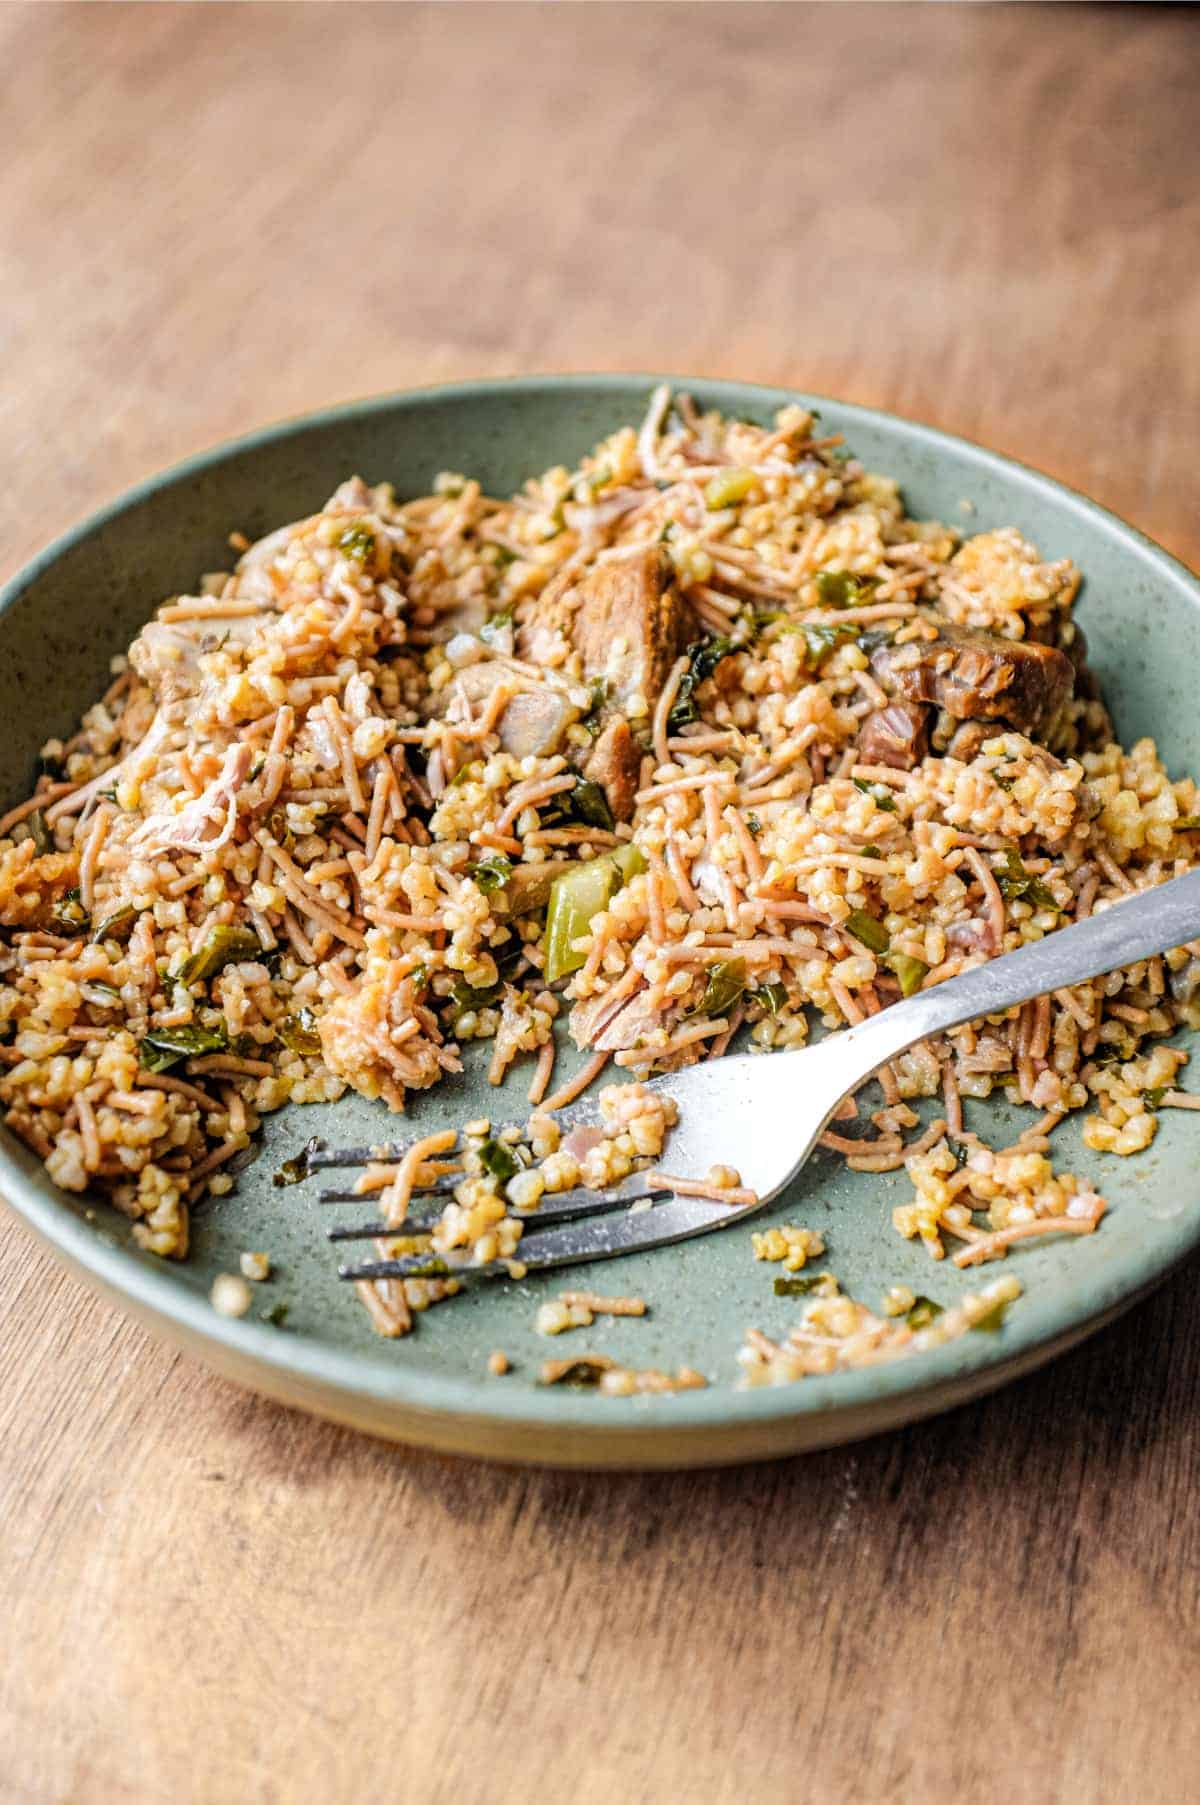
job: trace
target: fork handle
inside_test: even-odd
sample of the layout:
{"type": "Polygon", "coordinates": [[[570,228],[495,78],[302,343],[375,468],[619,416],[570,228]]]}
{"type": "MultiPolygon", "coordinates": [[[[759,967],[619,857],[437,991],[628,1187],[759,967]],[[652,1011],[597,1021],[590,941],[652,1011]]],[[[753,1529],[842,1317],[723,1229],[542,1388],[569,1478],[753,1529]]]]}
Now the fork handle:
{"type": "Polygon", "coordinates": [[[878,1013],[840,1038],[854,1046],[865,1071],[871,1071],[921,1040],[986,1015],[1003,1012],[1029,1000],[1169,951],[1200,935],[1200,873],[1198,869],[1108,907],[1089,918],[935,986],[878,1013]]]}

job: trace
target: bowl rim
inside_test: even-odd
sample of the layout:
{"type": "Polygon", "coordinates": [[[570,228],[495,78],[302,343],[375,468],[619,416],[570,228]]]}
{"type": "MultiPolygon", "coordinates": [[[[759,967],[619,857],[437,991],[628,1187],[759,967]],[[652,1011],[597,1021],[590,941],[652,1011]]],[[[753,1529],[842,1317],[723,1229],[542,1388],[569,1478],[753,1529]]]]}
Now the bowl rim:
{"type": "MultiPolygon", "coordinates": [[[[837,1441],[840,1422],[847,1437],[942,1408],[934,1394],[946,1392],[946,1408],[1034,1368],[1144,1296],[1200,1244],[1200,1215],[1175,1217],[1160,1240],[1112,1273],[1059,1284],[1023,1299],[1019,1329],[994,1337],[968,1337],[923,1354],[919,1362],[900,1361],[806,1380],[802,1385],[739,1391],[724,1383],[694,1392],[622,1400],[634,1409],[618,1418],[611,1402],[548,1389],[484,1387],[481,1379],[446,1374],[310,1336],[296,1336],[254,1321],[219,1317],[201,1291],[180,1282],[170,1264],[113,1242],[50,1185],[40,1161],[5,1128],[0,1135],[0,1198],[78,1274],[169,1334],[181,1328],[202,1355],[208,1347],[251,1385],[253,1368],[279,1378],[297,1375],[325,1395],[325,1414],[348,1414],[360,1399],[395,1413],[397,1433],[407,1440],[469,1445],[486,1426],[511,1430],[517,1437],[505,1457],[521,1459],[520,1432],[569,1438],[576,1460],[596,1456],[633,1465],[669,1430],[675,1464],[687,1464],[689,1440],[710,1447],[715,1436],[775,1430],[780,1454],[814,1441],[837,1441]],[[462,1435],[425,1436],[421,1427],[448,1420],[461,1425],[462,1435]],[[865,1405],[877,1410],[878,1424],[861,1423],[865,1405]]],[[[792,388],[711,377],[634,371],[489,377],[372,395],[293,415],[199,450],[120,492],[36,552],[0,589],[0,618],[61,558],[147,499],[246,453],[351,419],[420,410],[436,403],[569,392],[622,394],[663,383],[697,392],[721,408],[748,404],[769,409],[792,401],[836,410],[841,421],[901,431],[907,443],[932,454],[951,451],[964,466],[1010,481],[1015,471],[1029,493],[1132,550],[1148,572],[1200,610],[1200,580],[1181,560],[1088,495],[1018,460],[900,414],[792,388]]]]}

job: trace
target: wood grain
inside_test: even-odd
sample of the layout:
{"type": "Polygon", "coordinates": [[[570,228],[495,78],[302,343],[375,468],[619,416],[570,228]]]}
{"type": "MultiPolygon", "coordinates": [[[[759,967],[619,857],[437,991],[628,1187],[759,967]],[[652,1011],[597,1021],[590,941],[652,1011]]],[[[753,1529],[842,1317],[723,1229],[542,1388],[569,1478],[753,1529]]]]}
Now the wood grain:
{"type": "MultiPolygon", "coordinates": [[[[350,395],[480,372],[663,366],[798,384],[927,418],[1064,476],[1198,562],[1194,426],[1200,410],[1200,152],[1196,15],[1171,9],[908,7],[151,7],[6,7],[0,17],[3,550],[8,567],[127,483],[230,432],[350,395]]],[[[622,1800],[1185,1801],[1198,1795],[1200,1324],[1193,1269],[1088,1348],[988,1402],[856,1448],[741,1472],[652,1478],[521,1473],[409,1454],[257,1402],[178,1360],[71,1282],[6,1218],[0,1401],[0,1798],[25,1802],[393,1800],[470,1805],[567,1794],[579,1805],[622,1800]]]]}

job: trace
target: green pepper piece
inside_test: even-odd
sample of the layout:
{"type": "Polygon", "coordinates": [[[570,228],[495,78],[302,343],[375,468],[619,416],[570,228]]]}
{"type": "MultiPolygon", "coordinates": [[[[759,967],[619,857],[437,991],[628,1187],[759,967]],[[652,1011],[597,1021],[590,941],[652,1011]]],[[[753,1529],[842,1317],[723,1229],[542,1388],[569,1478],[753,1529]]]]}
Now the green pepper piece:
{"type": "Polygon", "coordinates": [[[899,952],[889,952],[883,962],[899,980],[902,996],[906,998],[920,990],[930,967],[926,963],[916,957],[899,952]]]}
{"type": "Polygon", "coordinates": [[[632,877],[646,868],[644,857],[635,845],[624,843],[601,857],[576,865],[556,878],[551,888],[546,924],[544,976],[550,983],[582,967],[585,955],[575,950],[572,943],[586,934],[593,918],[605,908],[613,895],[632,877]]]}
{"type": "Polygon", "coordinates": [[[210,930],[198,951],[186,960],[177,973],[179,981],[186,986],[198,981],[208,981],[230,963],[253,960],[260,961],[263,949],[257,935],[247,928],[219,924],[210,930]]]}
{"type": "Polygon", "coordinates": [[[864,910],[852,910],[842,925],[845,930],[875,954],[883,954],[887,952],[890,942],[890,938],[885,928],[879,921],[864,910]]]}
{"type": "Polygon", "coordinates": [[[756,486],[758,479],[754,470],[742,467],[733,467],[712,477],[706,485],[704,492],[706,508],[710,511],[716,511],[736,504],[744,500],[756,486]]]}

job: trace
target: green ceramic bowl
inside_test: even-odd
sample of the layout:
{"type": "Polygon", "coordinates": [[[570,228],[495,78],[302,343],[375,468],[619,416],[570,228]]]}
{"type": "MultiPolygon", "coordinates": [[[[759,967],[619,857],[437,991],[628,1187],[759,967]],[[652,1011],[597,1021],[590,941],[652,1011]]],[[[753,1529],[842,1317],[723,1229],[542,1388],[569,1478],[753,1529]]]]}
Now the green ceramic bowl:
{"type": "MultiPolygon", "coordinates": [[[[1055,1136],[1060,1162],[1096,1180],[1114,1206],[1095,1237],[1016,1251],[1008,1263],[1026,1288],[1004,1327],[895,1364],[772,1390],[738,1391],[735,1354],[747,1325],[782,1333],[798,1306],[773,1294],[774,1268],[753,1261],[746,1227],[576,1274],[576,1283],[645,1294],[653,1313],[576,1333],[551,1351],[597,1349],[641,1365],[699,1367],[711,1380],[708,1390],[627,1400],[536,1386],[536,1366],[551,1348],[531,1328],[536,1306],[562,1279],[482,1287],[425,1315],[405,1342],[376,1340],[357,1301],[339,1282],[312,1186],[273,1189],[270,1173],[311,1132],[362,1141],[383,1132],[384,1114],[354,1097],[329,1108],[287,1111],[267,1121],[264,1152],[231,1195],[196,1212],[193,1258],[180,1267],[140,1253],[114,1211],[56,1192],[37,1161],[7,1134],[0,1149],[0,1186],[12,1206],[84,1281],[119,1302],[156,1333],[193,1351],[221,1373],[281,1400],[389,1437],[447,1450],[549,1464],[667,1467],[784,1455],[911,1421],[982,1393],[1039,1364],[1101,1326],[1156,1284],[1200,1240],[1200,1199],[1194,1179],[1198,1124],[1184,1112],[1167,1112],[1149,1153],[1123,1162],[1083,1150],[1076,1122],[1055,1136]],[[212,1278],[248,1248],[266,1248],[276,1270],[247,1319],[220,1319],[206,1301],[212,1278]],[[485,1360],[498,1347],[513,1360],[510,1376],[490,1377],[485,1360]],[[260,1318],[277,1301],[289,1305],[282,1328],[260,1318]]],[[[0,708],[11,725],[0,749],[0,793],[6,806],[28,792],[35,752],[47,736],[68,732],[159,598],[228,563],[227,533],[236,526],[252,536],[316,509],[347,473],[393,481],[401,494],[424,493],[437,470],[465,469],[501,493],[552,463],[570,463],[617,424],[638,419],[655,376],[583,376],[475,383],[360,402],[288,423],[196,457],[128,493],[38,556],[0,596],[0,708]]],[[[878,412],[818,399],[827,430],[840,431],[867,465],[899,477],[912,514],[958,523],[969,531],[1015,522],[1049,557],[1072,556],[1086,573],[1081,619],[1124,742],[1153,733],[1176,773],[1200,769],[1200,726],[1193,677],[1200,665],[1200,584],[1180,565],[1120,520],[1051,480],[958,439],[878,412]]],[[[908,1181],[848,1174],[820,1154],[765,1221],[796,1221],[823,1231],[830,1267],[853,1294],[874,1305],[892,1282],[950,1301],[968,1281],[895,1236],[888,1220],[908,1181]]],[[[410,1120],[424,1129],[468,1117],[496,1096],[473,1075],[417,1102],[410,1120]]],[[[703,403],[764,421],[792,394],[730,382],[685,382],[703,403]]],[[[969,1112],[972,1123],[992,1139],[1012,1134],[1011,1112],[991,1104],[969,1112]]]]}

